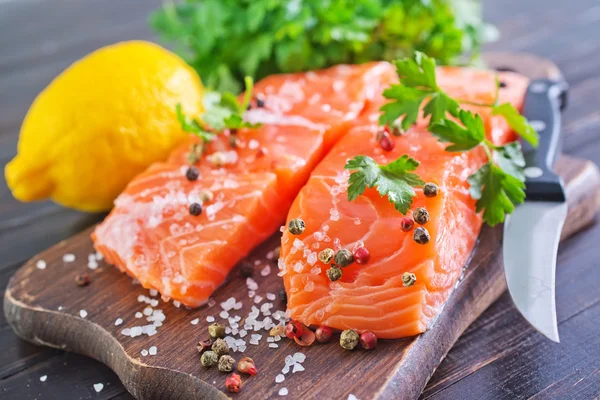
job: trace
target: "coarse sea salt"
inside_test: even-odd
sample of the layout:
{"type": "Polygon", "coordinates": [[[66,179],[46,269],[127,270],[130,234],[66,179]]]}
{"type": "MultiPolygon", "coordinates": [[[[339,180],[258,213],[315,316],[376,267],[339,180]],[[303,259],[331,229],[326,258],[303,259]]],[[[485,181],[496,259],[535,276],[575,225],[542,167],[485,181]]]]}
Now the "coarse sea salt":
{"type": "Polygon", "coordinates": [[[284,387],[285,388],[281,388],[278,393],[281,396],[286,396],[288,393],[288,389],[284,387]]]}
{"type": "Polygon", "coordinates": [[[157,354],[157,347],[155,346],[151,346],[148,351],[150,356],[151,354],[152,356],[157,354]]]}
{"type": "Polygon", "coordinates": [[[229,313],[226,311],[221,311],[219,315],[222,319],[225,319],[229,317],[229,313]]]}
{"type": "Polygon", "coordinates": [[[74,262],[76,258],[74,254],[68,253],[63,255],[63,260],[65,263],[69,263],[74,262]]]}
{"type": "Polygon", "coordinates": [[[81,318],[85,318],[89,315],[88,314],[86,310],[81,310],[80,309],[79,314],[81,318]]]}
{"type": "Polygon", "coordinates": [[[351,394],[350,393],[347,399],[348,400],[359,400],[355,395],[351,394]]]}
{"type": "Polygon", "coordinates": [[[41,382],[45,382],[47,379],[47,375],[44,375],[39,378],[39,379],[41,382]]]}
{"type": "Polygon", "coordinates": [[[285,379],[285,375],[281,374],[278,374],[275,379],[275,382],[278,383],[282,383],[285,379]]]}
{"type": "Polygon", "coordinates": [[[36,264],[36,267],[41,270],[44,270],[46,267],[47,266],[46,261],[42,260],[38,260],[36,264]]]}
{"type": "Polygon", "coordinates": [[[97,383],[93,385],[94,390],[98,393],[99,393],[103,390],[104,386],[105,385],[101,383],[97,383]]]}
{"type": "Polygon", "coordinates": [[[212,316],[207,316],[206,318],[206,322],[211,323],[215,321],[215,318],[212,316]]]}
{"type": "Polygon", "coordinates": [[[268,276],[271,272],[271,267],[268,265],[261,270],[260,274],[264,277],[264,276],[268,276]]]}
{"type": "Polygon", "coordinates": [[[115,322],[115,326],[118,326],[122,324],[123,323],[123,319],[121,318],[117,318],[115,322]]]}
{"type": "Polygon", "coordinates": [[[135,314],[135,318],[139,319],[143,317],[143,314],[140,312],[136,312],[135,314]]]}
{"type": "Polygon", "coordinates": [[[190,323],[193,325],[197,325],[199,322],[199,318],[194,318],[196,319],[193,319],[190,323]]]}
{"type": "Polygon", "coordinates": [[[271,301],[272,301],[276,299],[276,295],[274,293],[270,293],[270,292],[266,294],[266,298],[271,301]]]}
{"type": "Polygon", "coordinates": [[[142,349],[141,353],[142,357],[143,355],[144,357],[148,355],[148,350],[144,349],[142,349]]]}

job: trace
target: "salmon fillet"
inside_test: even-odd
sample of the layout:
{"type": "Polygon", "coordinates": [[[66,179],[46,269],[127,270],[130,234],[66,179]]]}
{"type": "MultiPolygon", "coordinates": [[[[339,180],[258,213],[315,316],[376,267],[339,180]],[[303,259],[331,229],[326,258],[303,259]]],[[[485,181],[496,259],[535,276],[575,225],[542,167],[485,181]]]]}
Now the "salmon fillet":
{"type": "MultiPolygon", "coordinates": [[[[342,137],[313,172],[291,207],[287,220],[301,218],[307,224],[304,233],[296,236],[285,230],[282,239],[282,254],[279,265],[288,296],[288,311],[291,317],[307,325],[323,325],[339,329],[369,330],[381,338],[399,338],[422,333],[433,323],[457,283],[474,247],[482,225],[482,218],[475,210],[475,201],[469,196],[467,178],[486,162],[485,153],[477,149],[464,153],[450,153],[426,128],[426,121],[421,120],[405,134],[396,139],[395,150],[384,152],[376,141],[378,109],[386,101],[380,96],[369,103],[348,133],[342,137]],[[381,164],[389,163],[405,153],[421,162],[416,172],[426,181],[439,185],[439,195],[427,199],[419,188],[411,208],[426,207],[432,219],[425,225],[432,238],[427,245],[416,244],[411,233],[399,230],[402,215],[374,189],[368,189],[352,203],[347,200],[347,184],[350,171],[343,170],[347,160],[357,155],[370,156],[381,164]],[[342,278],[334,283],[329,280],[325,272],[329,267],[317,259],[317,253],[326,248],[352,250],[363,245],[371,254],[367,264],[354,263],[343,269],[342,278]],[[401,277],[404,272],[412,272],[418,277],[414,286],[404,287],[401,277]]],[[[438,84],[452,96],[476,102],[493,102],[495,94],[494,73],[478,70],[451,68],[440,68],[438,72],[438,84]]],[[[500,91],[500,101],[511,101],[520,110],[528,82],[525,78],[515,74],[502,73],[500,79],[508,85],[500,91]]],[[[471,107],[482,115],[488,136],[496,144],[502,144],[515,138],[503,119],[491,115],[488,109],[471,107]]]]}
{"type": "Polygon", "coordinates": [[[223,167],[215,167],[204,158],[197,164],[201,177],[192,183],[186,179],[187,157],[192,139],[175,150],[166,162],[154,164],[133,180],[116,200],[114,209],[92,235],[95,247],[108,261],[138,280],[146,288],[156,289],[164,296],[194,308],[204,304],[218,286],[222,284],[232,267],[251,250],[275,232],[284,221],[292,202],[316,165],[367,105],[393,78],[393,68],[387,63],[374,63],[358,66],[339,66],[317,72],[271,76],[256,84],[255,93],[264,99],[265,107],[248,111],[246,117],[251,121],[265,123],[261,128],[238,131],[238,147],[231,148],[226,137],[220,136],[208,146],[208,154],[220,153],[228,162],[223,167]],[[204,204],[202,215],[194,216],[189,213],[189,204],[199,201],[206,189],[214,194],[214,199],[204,204]]]}

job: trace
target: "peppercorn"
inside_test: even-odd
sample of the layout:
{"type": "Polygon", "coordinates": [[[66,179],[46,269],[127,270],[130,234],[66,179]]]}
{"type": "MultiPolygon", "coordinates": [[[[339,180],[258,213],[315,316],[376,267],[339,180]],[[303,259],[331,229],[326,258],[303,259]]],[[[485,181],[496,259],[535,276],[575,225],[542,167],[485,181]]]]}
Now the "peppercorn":
{"type": "Polygon", "coordinates": [[[422,244],[424,245],[430,242],[430,237],[429,233],[426,228],[422,227],[416,227],[413,234],[413,238],[418,244],[422,244]]]}
{"type": "Polygon", "coordinates": [[[289,232],[294,235],[298,235],[302,234],[305,230],[305,223],[302,219],[298,218],[296,218],[289,221],[288,228],[289,232]]]}
{"type": "Polygon", "coordinates": [[[189,213],[194,216],[199,216],[202,212],[202,206],[198,203],[193,202],[189,207],[189,213]]]}
{"type": "Polygon", "coordinates": [[[361,332],[359,341],[362,348],[366,350],[374,349],[377,345],[377,339],[376,335],[372,332],[368,331],[366,331],[362,333],[361,332]]]}
{"type": "Polygon", "coordinates": [[[209,324],[208,331],[209,334],[212,339],[220,338],[224,338],[225,336],[225,328],[222,324],[216,323],[214,323],[210,325],[209,324]]]}
{"type": "Polygon", "coordinates": [[[404,272],[401,278],[403,283],[404,288],[405,287],[409,287],[414,285],[417,279],[415,274],[413,273],[408,272],[404,272]]]}
{"type": "Polygon", "coordinates": [[[243,261],[241,264],[240,269],[240,273],[243,278],[248,278],[253,276],[254,270],[254,266],[251,262],[247,261],[243,261]]]}
{"type": "Polygon", "coordinates": [[[204,367],[209,368],[218,363],[218,355],[213,351],[208,350],[203,353],[201,357],[201,363],[204,367]]]}
{"type": "Polygon", "coordinates": [[[192,144],[190,152],[188,154],[187,158],[189,163],[191,164],[195,164],[199,160],[202,155],[204,151],[204,145],[201,143],[195,143],[193,144],[192,144]]]}
{"type": "Polygon", "coordinates": [[[235,361],[231,356],[227,355],[223,355],[219,358],[218,363],[218,367],[219,371],[224,372],[231,372],[233,369],[234,364],[235,366],[235,361]]]}
{"type": "Polygon", "coordinates": [[[232,373],[231,376],[227,377],[225,383],[225,385],[228,391],[232,393],[236,393],[240,392],[242,385],[242,381],[240,375],[236,374],[237,373],[232,373]]]}
{"type": "Polygon", "coordinates": [[[423,225],[430,221],[430,216],[427,210],[423,207],[419,207],[414,210],[413,214],[413,218],[415,222],[421,225],[423,225]]]}
{"type": "Polygon", "coordinates": [[[187,169],[186,174],[186,178],[190,181],[196,181],[199,177],[199,172],[198,168],[194,166],[191,166],[187,169]]]}
{"type": "Polygon", "coordinates": [[[295,337],[299,337],[303,335],[304,329],[303,325],[299,322],[293,320],[289,322],[288,323],[285,328],[285,335],[290,339],[294,339],[295,337]]]}
{"type": "Polygon", "coordinates": [[[265,102],[262,98],[258,97],[257,96],[256,102],[256,106],[259,108],[263,108],[265,106],[265,102]]]}
{"type": "Polygon", "coordinates": [[[332,265],[326,272],[327,275],[329,279],[333,282],[338,280],[341,279],[343,273],[341,269],[341,268],[338,267],[334,265],[332,265]]]}
{"type": "Polygon", "coordinates": [[[278,296],[281,302],[285,304],[287,304],[287,294],[285,290],[285,288],[280,288],[279,293],[278,291],[278,296]]]}
{"type": "Polygon", "coordinates": [[[208,190],[204,190],[200,192],[200,198],[203,204],[204,203],[210,202],[213,200],[214,196],[212,192],[208,190]]]}
{"type": "Polygon", "coordinates": [[[358,345],[359,341],[359,335],[356,331],[352,330],[345,330],[341,333],[340,340],[340,346],[345,349],[348,350],[352,350],[358,345]]]}
{"type": "Polygon", "coordinates": [[[218,151],[213,153],[208,156],[207,157],[208,162],[214,167],[218,168],[223,166],[224,165],[226,161],[226,157],[225,153],[221,151],[218,151]]]}
{"type": "Polygon", "coordinates": [[[426,197],[433,197],[437,196],[438,192],[438,187],[435,183],[429,182],[427,182],[423,187],[423,192],[426,197]]]}
{"type": "Polygon", "coordinates": [[[403,129],[402,128],[401,123],[398,119],[391,124],[389,131],[394,136],[400,136],[405,133],[403,129]]]}
{"type": "Polygon", "coordinates": [[[379,144],[382,148],[382,149],[386,151],[390,151],[394,149],[395,145],[395,141],[391,138],[390,134],[385,130],[381,130],[377,135],[377,139],[379,144]]]}
{"type": "Polygon", "coordinates": [[[349,250],[345,249],[339,249],[335,255],[334,260],[335,264],[339,266],[340,267],[345,267],[353,263],[354,262],[354,258],[352,254],[349,250]]]}
{"type": "Polygon", "coordinates": [[[271,329],[269,333],[270,336],[282,336],[285,334],[285,330],[284,326],[280,325],[278,325],[272,328],[271,329]]]}
{"type": "Polygon", "coordinates": [[[505,88],[507,87],[507,83],[503,81],[500,81],[499,83],[499,87],[501,88],[505,88]]]}
{"type": "Polygon", "coordinates": [[[236,134],[231,134],[228,138],[228,142],[231,148],[237,148],[239,145],[239,141],[236,134]]]}
{"type": "Polygon", "coordinates": [[[414,220],[411,218],[407,217],[403,217],[401,220],[400,225],[400,229],[405,232],[407,232],[413,229],[414,224],[414,220]]]}
{"type": "Polygon", "coordinates": [[[215,352],[218,356],[222,356],[228,354],[230,349],[229,348],[226,341],[220,338],[217,338],[213,343],[211,348],[213,352],[215,352]]]}
{"type": "Polygon", "coordinates": [[[196,347],[199,353],[199,354],[203,355],[202,354],[210,349],[212,345],[212,340],[210,339],[205,339],[207,340],[199,341],[196,346],[196,347]]]}
{"type": "Polygon", "coordinates": [[[248,357],[243,357],[238,363],[237,368],[239,372],[249,374],[247,375],[255,376],[257,373],[257,369],[254,362],[252,358],[248,357]]]}
{"type": "Polygon", "coordinates": [[[318,256],[319,260],[325,264],[330,264],[334,258],[335,254],[334,250],[330,248],[325,248],[325,249],[319,252],[318,256]]]}
{"type": "Polygon", "coordinates": [[[326,343],[330,341],[332,336],[333,332],[331,328],[326,326],[319,326],[316,330],[315,335],[316,333],[316,340],[321,343],[326,343]]]}
{"type": "Polygon", "coordinates": [[[77,285],[78,286],[83,287],[89,285],[91,282],[91,280],[88,274],[77,274],[75,277],[75,281],[77,285]]]}
{"type": "Polygon", "coordinates": [[[370,257],[370,252],[364,247],[359,247],[354,250],[353,254],[354,260],[355,260],[357,264],[366,264],[368,261],[370,257]]]}
{"type": "Polygon", "coordinates": [[[274,260],[277,260],[281,255],[281,247],[279,246],[273,250],[273,256],[274,260]]]}

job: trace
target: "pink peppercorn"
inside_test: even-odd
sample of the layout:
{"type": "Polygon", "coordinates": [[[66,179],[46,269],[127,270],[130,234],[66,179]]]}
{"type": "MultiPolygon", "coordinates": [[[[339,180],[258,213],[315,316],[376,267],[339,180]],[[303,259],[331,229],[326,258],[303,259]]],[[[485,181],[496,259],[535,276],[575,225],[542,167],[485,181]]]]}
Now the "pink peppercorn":
{"type": "Polygon", "coordinates": [[[412,218],[408,217],[403,217],[400,223],[400,229],[405,232],[407,232],[413,229],[414,224],[414,220],[412,218]]]}
{"type": "Polygon", "coordinates": [[[316,340],[321,343],[326,343],[330,341],[332,336],[333,332],[331,328],[326,326],[319,326],[316,330],[315,335],[316,333],[316,340]]]}
{"type": "Polygon", "coordinates": [[[376,335],[372,332],[368,331],[364,331],[366,332],[361,333],[359,341],[360,345],[363,349],[369,350],[375,348],[377,345],[377,339],[376,335]]]}
{"type": "Polygon", "coordinates": [[[353,254],[354,260],[357,264],[366,264],[370,258],[370,254],[368,250],[364,247],[359,247],[354,250],[353,254]]]}
{"type": "Polygon", "coordinates": [[[286,325],[285,330],[285,335],[290,339],[298,338],[301,337],[304,332],[304,329],[301,323],[292,320],[286,325]]]}
{"type": "Polygon", "coordinates": [[[226,380],[225,385],[228,391],[232,393],[236,393],[240,391],[242,386],[241,376],[235,373],[232,373],[232,375],[226,378],[226,380]]]}
{"type": "Polygon", "coordinates": [[[391,151],[393,150],[395,146],[395,142],[387,131],[383,131],[378,134],[379,145],[382,147],[383,150],[387,151],[391,151]]]}

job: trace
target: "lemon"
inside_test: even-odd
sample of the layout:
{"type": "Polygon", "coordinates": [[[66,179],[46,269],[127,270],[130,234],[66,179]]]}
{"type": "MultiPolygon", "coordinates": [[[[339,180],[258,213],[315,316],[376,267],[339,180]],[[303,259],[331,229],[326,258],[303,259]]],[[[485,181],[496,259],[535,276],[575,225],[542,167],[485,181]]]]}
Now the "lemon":
{"type": "Polygon", "coordinates": [[[202,111],[203,88],[199,77],[181,58],[155,44],[141,41],[129,41],[101,48],[73,64],[51,82],[37,97],[31,106],[21,127],[17,155],[6,167],[5,172],[7,183],[14,196],[23,202],[49,198],[65,206],[86,211],[103,211],[111,208],[114,200],[132,178],[154,162],[165,159],[170,151],[187,136],[181,129],[174,110],[179,102],[187,115],[199,115],[202,111]]]}

